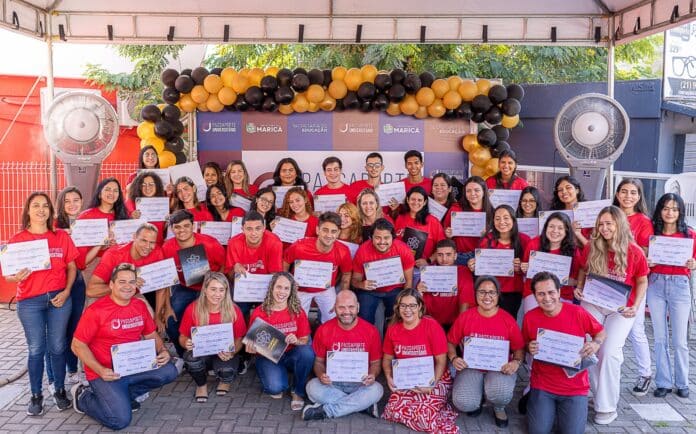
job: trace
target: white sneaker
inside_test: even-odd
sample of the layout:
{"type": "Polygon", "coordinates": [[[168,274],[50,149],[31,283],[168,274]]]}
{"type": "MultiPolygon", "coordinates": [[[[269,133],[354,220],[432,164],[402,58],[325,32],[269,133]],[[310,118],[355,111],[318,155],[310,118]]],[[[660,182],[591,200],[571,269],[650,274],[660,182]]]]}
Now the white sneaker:
{"type": "Polygon", "coordinates": [[[84,414],[84,412],[78,408],[78,400],[80,396],[84,390],[86,386],[80,382],[76,383],[70,390],[70,394],[72,395],[72,402],[73,408],[76,412],[80,414],[84,414]]]}
{"type": "Polygon", "coordinates": [[[75,373],[67,373],[65,379],[65,384],[67,385],[72,384],[76,384],[81,382],[81,380],[80,376],[78,372],[73,372],[75,373]]]}
{"type": "Polygon", "coordinates": [[[181,358],[174,358],[174,364],[177,370],[179,376],[180,375],[181,375],[183,371],[184,367],[184,360],[181,358]]]}
{"type": "Polygon", "coordinates": [[[617,411],[612,411],[614,412],[597,412],[594,419],[595,424],[602,425],[607,425],[613,422],[618,416],[617,411]]]}
{"type": "Polygon", "coordinates": [[[146,392],[146,393],[139,396],[135,398],[135,402],[136,401],[139,403],[141,403],[145,401],[150,397],[149,392],[146,392]]]}

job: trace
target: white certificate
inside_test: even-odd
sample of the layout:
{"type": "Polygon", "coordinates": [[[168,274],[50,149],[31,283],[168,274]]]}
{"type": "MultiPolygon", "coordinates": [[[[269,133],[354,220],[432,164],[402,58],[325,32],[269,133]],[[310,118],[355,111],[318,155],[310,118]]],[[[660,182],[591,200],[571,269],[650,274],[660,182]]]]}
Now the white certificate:
{"type": "Polygon", "coordinates": [[[323,288],[327,289],[331,287],[331,283],[334,264],[329,262],[298,259],[294,261],[294,271],[293,275],[298,286],[308,288],[323,288]]]}
{"type": "Polygon", "coordinates": [[[569,218],[572,223],[574,216],[573,210],[551,210],[549,211],[539,211],[538,224],[538,231],[540,235],[543,231],[543,228],[550,215],[556,212],[566,214],[569,218]]]}
{"type": "Polygon", "coordinates": [[[403,267],[400,256],[396,256],[385,259],[368,262],[364,263],[363,267],[365,272],[365,279],[375,281],[378,288],[394,285],[404,284],[405,280],[403,267]]]}
{"type": "Polygon", "coordinates": [[[381,184],[376,188],[376,192],[379,198],[380,206],[389,206],[390,199],[395,199],[399,203],[403,203],[406,196],[405,185],[403,182],[395,182],[393,183],[385,184],[381,184]]]}
{"type": "Polygon", "coordinates": [[[211,355],[215,355],[221,352],[233,352],[235,348],[234,342],[233,323],[224,323],[220,324],[201,326],[195,326],[191,328],[191,337],[193,344],[193,356],[196,357],[211,355]]]}
{"type": "Polygon", "coordinates": [[[180,283],[175,262],[173,258],[169,258],[150,264],[141,266],[137,268],[137,277],[143,279],[144,283],[143,287],[138,288],[141,294],[143,294],[172,286],[173,285],[180,283]]]}
{"type": "Polygon", "coordinates": [[[220,244],[226,246],[231,236],[232,226],[232,222],[212,221],[203,221],[199,223],[200,233],[214,237],[220,244]]]}
{"type": "Polygon", "coordinates": [[[539,235],[539,219],[535,217],[536,218],[518,218],[517,221],[518,227],[518,231],[527,235],[531,238],[533,238],[539,235]]]}
{"type": "Polygon", "coordinates": [[[275,205],[277,211],[282,207],[284,199],[288,191],[292,188],[298,187],[304,189],[304,186],[272,186],[272,190],[273,190],[276,196],[275,205]]]}
{"type": "Polygon", "coordinates": [[[581,362],[580,352],[585,342],[585,338],[565,333],[555,331],[547,329],[539,328],[537,332],[538,352],[534,357],[535,360],[539,360],[562,366],[574,368],[580,366],[581,362]]]}
{"type": "Polygon", "coordinates": [[[670,265],[683,267],[689,259],[693,257],[694,240],[691,238],[679,238],[654,235],[650,237],[648,254],[648,258],[655,264],[670,265]]]}
{"type": "Polygon", "coordinates": [[[559,280],[562,285],[567,285],[569,281],[570,269],[571,269],[572,257],[557,254],[553,254],[539,251],[531,251],[528,264],[528,268],[526,276],[528,279],[532,279],[536,274],[543,271],[547,271],[555,275],[559,280]]]}
{"type": "Polygon", "coordinates": [[[508,205],[516,211],[518,206],[521,193],[521,190],[501,189],[490,189],[489,192],[489,198],[493,207],[496,208],[500,205],[508,205]]]}
{"type": "Polygon", "coordinates": [[[626,306],[628,297],[630,293],[631,287],[623,282],[618,282],[614,281],[609,278],[602,278],[591,274],[586,277],[583,289],[583,301],[613,311],[619,311],[626,306]]]}
{"type": "Polygon", "coordinates": [[[428,201],[428,205],[429,213],[441,222],[448,210],[448,208],[442,205],[433,199],[431,197],[428,201]]]}
{"type": "Polygon", "coordinates": [[[113,367],[113,371],[122,377],[134,374],[153,370],[157,368],[155,341],[154,339],[147,339],[133,342],[113,345],[111,347],[111,354],[113,367]]]}
{"type": "Polygon", "coordinates": [[[401,359],[392,359],[393,379],[394,383],[397,389],[412,389],[416,387],[432,387],[435,385],[434,364],[433,356],[425,356],[423,357],[417,357],[401,359]]]}
{"type": "Polygon", "coordinates": [[[500,371],[502,366],[509,362],[509,341],[468,336],[463,339],[463,358],[469,368],[491,371],[500,371]]]}
{"type": "Polygon", "coordinates": [[[326,195],[320,195],[314,197],[314,211],[321,213],[326,212],[337,212],[338,207],[346,203],[346,198],[345,194],[328,194],[326,195]]]}
{"type": "Polygon", "coordinates": [[[125,220],[115,220],[110,223],[109,228],[113,235],[116,244],[125,244],[134,240],[134,234],[141,225],[148,222],[144,219],[129,219],[125,220]]]}
{"type": "Polygon", "coordinates": [[[604,200],[599,200],[580,202],[576,203],[573,208],[574,217],[574,221],[579,222],[582,228],[590,228],[595,226],[596,220],[599,213],[602,209],[612,204],[612,200],[608,199],[604,200]]]}
{"type": "Polygon", "coordinates": [[[455,236],[478,237],[482,236],[486,230],[486,212],[451,212],[451,221],[452,235],[455,236]]]}
{"type": "Polygon", "coordinates": [[[510,277],[514,276],[514,249],[489,249],[477,248],[475,251],[475,275],[479,276],[486,275],[505,277],[510,277]]]}
{"type": "Polygon", "coordinates": [[[207,187],[204,178],[203,179],[201,168],[199,163],[197,160],[182,164],[170,166],[168,170],[173,184],[181,177],[187,177],[191,179],[196,186],[197,190],[197,197],[200,202],[205,202],[206,198],[207,187]]]}
{"type": "Polygon", "coordinates": [[[0,265],[2,268],[2,275],[7,276],[16,274],[22,269],[27,268],[31,271],[38,271],[51,269],[51,264],[47,238],[29,241],[0,245],[0,265]]]}
{"type": "Polygon", "coordinates": [[[288,243],[293,243],[298,240],[305,237],[307,226],[307,222],[302,222],[282,217],[276,217],[276,222],[272,232],[279,237],[281,241],[288,243]]]}
{"type": "Polygon", "coordinates": [[[168,169],[140,169],[136,172],[139,174],[146,172],[150,172],[155,174],[156,176],[160,178],[161,181],[164,189],[167,185],[171,183],[170,177],[170,173],[168,169]]]}
{"type": "Polygon", "coordinates": [[[76,247],[93,246],[101,246],[107,244],[109,241],[109,230],[107,218],[102,218],[100,219],[79,219],[74,221],[71,225],[71,237],[76,247]]]}
{"type": "Polygon", "coordinates": [[[233,300],[236,302],[263,302],[267,293],[273,274],[256,274],[246,273],[246,277],[238,273],[234,276],[234,287],[233,300]]]}
{"type": "Polygon", "coordinates": [[[360,351],[328,351],[326,355],[326,373],[333,382],[349,382],[360,383],[368,374],[368,352],[360,351]]]}
{"type": "Polygon", "coordinates": [[[243,217],[237,216],[233,216],[231,222],[231,230],[230,237],[234,237],[234,236],[239,234],[242,233],[242,223],[243,217]]]}
{"type": "Polygon", "coordinates": [[[251,200],[239,194],[232,193],[229,199],[229,203],[231,206],[240,208],[247,212],[250,210],[251,204],[251,200]]]}
{"type": "Polygon", "coordinates": [[[420,269],[420,279],[426,286],[426,292],[451,293],[457,293],[457,266],[453,265],[451,266],[425,266],[420,269]]]}
{"type": "Polygon", "coordinates": [[[349,248],[351,259],[353,259],[359,247],[359,244],[346,241],[342,240],[337,240],[341,243],[349,248]]]}
{"type": "Polygon", "coordinates": [[[149,222],[156,222],[165,221],[169,214],[169,199],[165,197],[141,197],[135,199],[136,209],[140,211],[141,215],[140,218],[149,222]]]}

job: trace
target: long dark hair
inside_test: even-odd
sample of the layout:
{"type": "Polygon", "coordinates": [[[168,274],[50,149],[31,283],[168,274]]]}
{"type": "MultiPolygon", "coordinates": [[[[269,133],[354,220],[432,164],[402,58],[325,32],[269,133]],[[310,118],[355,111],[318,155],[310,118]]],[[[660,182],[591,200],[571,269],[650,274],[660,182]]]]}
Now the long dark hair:
{"type": "Polygon", "coordinates": [[[57,209],[56,216],[55,227],[63,229],[66,229],[70,227],[70,216],[65,212],[65,208],[64,204],[66,196],[70,193],[74,193],[78,195],[82,200],[83,198],[82,194],[78,188],[74,186],[69,186],[60,191],[56,199],[57,209]]]}
{"type": "Polygon", "coordinates": [[[664,222],[661,214],[662,210],[669,201],[675,201],[679,210],[679,215],[676,223],[677,231],[687,237],[689,237],[689,229],[685,219],[685,204],[680,195],[673,193],[666,193],[660,197],[655,207],[652,219],[653,226],[655,235],[662,235],[664,231],[664,222]]]}
{"type": "MultiPolygon", "coordinates": [[[[442,178],[446,183],[451,190],[452,186],[451,178],[445,173],[440,172],[432,176],[432,183],[438,178],[442,178]]],[[[452,204],[456,202],[454,195],[455,194],[451,191],[448,195],[445,203],[445,207],[450,208],[452,204]]],[[[431,190],[430,198],[434,198],[431,190]]]]}
{"type": "Polygon", "coordinates": [[[151,177],[155,184],[155,197],[164,197],[164,187],[160,178],[153,172],[148,171],[144,171],[139,173],[134,180],[130,185],[128,192],[128,196],[132,201],[140,197],[144,197],[142,191],[142,185],[146,177],[151,177]]]}
{"type": "Polygon", "coordinates": [[[558,188],[561,182],[565,181],[569,183],[575,187],[577,191],[577,202],[585,202],[584,194],[581,187],[579,182],[573,177],[569,175],[565,175],[557,179],[554,185],[553,197],[551,207],[552,210],[565,210],[565,205],[560,199],[558,193],[558,188]]]}
{"type": "Polygon", "coordinates": [[[563,223],[565,231],[566,232],[560,247],[561,255],[571,257],[574,255],[576,248],[575,238],[574,233],[570,219],[565,213],[559,212],[553,212],[548,218],[545,223],[542,231],[540,235],[540,251],[545,252],[550,252],[550,242],[547,237],[546,233],[549,222],[553,219],[559,220],[563,223]]]}
{"type": "MultiPolygon", "coordinates": [[[[515,179],[519,177],[516,172],[518,163],[516,155],[514,151],[510,150],[503,150],[498,156],[500,162],[504,157],[508,157],[513,160],[515,164],[515,168],[513,172],[509,182],[512,183],[515,179]]],[[[502,177],[502,173],[499,171],[495,174],[496,188],[504,188],[502,177]]]]}
{"type": "Polygon", "coordinates": [[[271,187],[263,187],[258,190],[254,196],[251,202],[250,207],[250,211],[257,211],[258,213],[258,208],[257,204],[258,200],[263,194],[267,193],[271,193],[274,198],[271,207],[267,213],[263,217],[267,229],[271,231],[270,223],[275,219],[276,215],[276,211],[275,202],[276,195],[271,187]]]}
{"type": "Polygon", "coordinates": [[[207,188],[206,197],[206,205],[208,210],[214,218],[214,221],[223,221],[223,219],[216,208],[211,202],[211,195],[213,189],[218,189],[222,194],[225,198],[224,205],[223,204],[224,209],[230,211],[231,207],[227,198],[227,193],[225,185],[219,182],[207,188]]]}
{"type": "Polygon", "coordinates": [[[487,221],[492,225],[493,212],[493,208],[490,201],[488,189],[484,179],[478,176],[470,176],[464,183],[460,201],[460,205],[463,211],[475,211],[466,197],[466,186],[471,183],[477,184],[481,187],[483,192],[482,207],[482,211],[486,213],[487,221]]]}
{"type": "Polygon", "coordinates": [[[48,231],[54,232],[54,213],[55,213],[53,204],[50,198],[47,193],[35,191],[36,192],[31,193],[25,202],[22,213],[22,228],[27,230],[30,226],[30,221],[29,210],[31,202],[37,197],[41,197],[45,198],[49,206],[49,215],[46,223],[48,231]]]}
{"type": "Polygon", "coordinates": [[[297,162],[293,158],[287,157],[280,160],[277,164],[273,174],[273,186],[281,186],[282,182],[280,178],[280,171],[282,166],[287,163],[292,165],[294,167],[296,174],[296,178],[294,182],[294,186],[303,186],[307,191],[307,186],[306,182],[302,179],[302,173],[297,162]]]}
{"type": "Polygon", "coordinates": [[[139,169],[148,169],[144,164],[143,159],[145,152],[149,150],[152,150],[155,154],[157,158],[157,162],[154,168],[160,168],[159,153],[158,155],[157,151],[154,146],[150,145],[148,145],[144,147],[139,151],[138,161],[139,169]]]}
{"type": "Polygon", "coordinates": [[[424,206],[416,213],[415,220],[418,224],[425,225],[427,217],[429,214],[428,202],[429,198],[424,188],[420,186],[414,186],[407,192],[406,197],[404,201],[404,208],[402,214],[409,214],[411,210],[408,201],[412,194],[418,193],[422,195],[424,199],[424,206]]]}
{"type": "Polygon", "coordinates": [[[532,195],[536,203],[536,206],[533,217],[538,217],[539,210],[541,206],[541,197],[539,191],[536,187],[532,186],[526,186],[521,192],[516,213],[516,218],[523,218],[524,213],[521,207],[522,201],[525,194],[529,194],[532,195]]]}
{"type": "Polygon", "coordinates": [[[105,186],[109,183],[113,182],[117,184],[119,192],[118,198],[113,206],[114,220],[124,220],[129,218],[124,204],[122,188],[118,180],[113,177],[109,177],[100,181],[97,186],[88,208],[98,208],[101,204],[101,200],[100,196],[105,186]]]}
{"type": "Polygon", "coordinates": [[[640,197],[639,201],[634,205],[634,212],[643,213],[641,214],[647,215],[647,205],[645,201],[644,194],[644,190],[643,185],[641,180],[636,178],[624,178],[618,185],[616,189],[615,194],[612,205],[622,208],[618,200],[617,196],[619,192],[624,185],[630,184],[636,187],[640,197]]]}
{"type": "MultiPolygon", "coordinates": [[[[515,253],[515,257],[521,257],[522,253],[522,246],[520,239],[517,221],[514,210],[509,205],[503,204],[495,208],[493,215],[499,210],[503,209],[509,214],[513,222],[513,225],[510,234],[511,243],[515,253]]],[[[493,220],[491,220],[489,232],[490,236],[486,237],[488,241],[488,247],[492,248],[493,241],[499,241],[500,237],[500,233],[496,228],[493,220]]]]}

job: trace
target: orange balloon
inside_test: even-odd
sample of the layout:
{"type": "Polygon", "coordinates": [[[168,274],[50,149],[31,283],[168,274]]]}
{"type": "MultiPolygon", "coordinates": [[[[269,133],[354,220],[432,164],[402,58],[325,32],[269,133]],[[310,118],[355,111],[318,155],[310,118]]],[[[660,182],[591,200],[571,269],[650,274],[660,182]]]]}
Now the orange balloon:
{"type": "Polygon", "coordinates": [[[228,87],[232,87],[232,82],[233,78],[237,75],[237,71],[230,67],[226,67],[228,68],[224,68],[222,72],[220,73],[220,77],[224,86],[228,87]]]}
{"type": "Polygon", "coordinates": [[[211,94],[206,102],[206,105],[209,111],[214,112],[219,112],[223,110],[224,108],[224,104],[220,102],[216,94],[211,94]]]}
{"type": "Polygon", "coordinates": [[[477,79],[476,84],[478,89],[478,93],[484,95],[488,95],[489,90],[492,85],[490,81],[486,79],[477,79]]]}
{"type": "Polygon", "coordinates": [[[513,128],[517,126],[519,122],[519,114],[511,117],[504,114],[501,123],[505,128],[513,128]]]}
{"type": "Polygon", "coordinates": [[[230,87],[225,86],[218,92],[217,97],[220,102],[224,105],[230,105],[236,102],[237,97],[237,93],[230,87]]]}
{"type": "Polygon", "coordinates": [[[318,84],[313,84],[309,86],[306,92],[308,100],[313,103],[317,103],[321,102],[324,98],[325,92],[322,86],[318,84]]]}
{"type": "Polygon", "coordinates": [[[469,159],[473,164],[478,166],[485,167],[486,163],[491,159],[491,154],[488,148],[483,147],[469,154],[469,159]]]}
{"type": "Polygon", "coordinates": [[[451,76],[447,79],[450,90],[456,91],[463,80],[461,77],[454,75],[452,76],[451,76]]]}
{"type": "Polygon", "coordinates": [[[139,138],[144,139],[150,138],[156,136],[154,130],[154,123],[149,121],[143,121],[138,125],[137,130],[137,134],[139,138]]]}
{"type": "Polygon", "coordinates": [[[486,164],[485,168],[486,172],[486,176],[492,176],[496,174],[498,172],[499,168],[498,163],[499,165],[499,159],[497,158],[490,158],[486,164]]]}
{"type": "Polygon", "coordinates": [[[193,87],[193,88],[190,94],[192,99],[195,103],[200,104],[206,102],[209,96],[209,92],[205,89],[203,85],[197,85],[193,87]]]}
{"type": "Polygon", "coordinates": [[[176,158],[175,154],[169,151],[163,151],[158,153],[158,157],[160,165],[160,168],[167,168],[176,164],[176,158]]]}
{"type": "Polygon", "coordinates": [[[423,106],[419,106],[414,116],[419,119],[424,119],[428,117],[427,107],[423,106]]]}
{"type": "Polygon", "coordinates": [[[432,83],[431,87],[434,92],[436,98],[442,98],[445,94],[447,92],[450,90],[449,85],[447,81],[443,79],[437,79],[432,83]]]}
{"type": "Polygon", "coordinates": [[[417,111],[419,106],[414,96],[408,93],[404,98],[399,105],[401,112],[406,115],[414,115],[417,111]]]}
{"type": "Polygon", "coordinates": [[[223,86],[222,80],[219,75],[213,74],[209,74],[204,80],[203,87],[204,85],[205,90],[212,94],[217,94],[223,86]]]}
{"type": "Polygon", "coordinates": [[[308,105],[308,112],[313,113],[314,113],[320,110],[320,107],[318,103],[312,102],[310,101],[308,105]]]}
{"type": "Polygon", "coordinates": [[[474,97],[478,94],[478,89],[475,82],[472,80],[463,80],[459,86],[457,90],[463,100],[468,102],[472,101],[474,97]]]}
{"type": "Polygon", "coordinates": [[[341,99],[345,97],[348,91],[348,89],[345,83],[342,79],[334,79],[329,85],[328,92],[330,96],[336,99],[341,99]]]}
{"type": "Polygon", "coordinates": [[[274,66],[272,66],[265,69],[265,75],[276,77],[277,73],[279,70],[279,68],[274,66]]]}
{"type": "Polygon", "coordinates": [[[243,68],[239,70],[238,74],[243,76],[244,77],[248,79],[250,77],[248,77],[250,70],[249,68],[243,68]]]}
{"type": "Polygon", "coordinates": [[[298,113],[302,113],[306,112],[309,108],[309,102],[306,97],[304,93],[299,93],[294,95],[295,96],[291,104],[294,111],[298,113]]]}
{"type": "Polygon", "coordinates": [[[448,109],[455,109],[461,105],[462,101],[461,95],[455,90],[449,90],[443,97],[442,101],[444,106],[448,109]]]}
{"type": "Polygon", "coordinates": [[[477,135],[475,134],[468,134],[463,137],[462,142],[463,149],[468,152],[471,152],[474,148],[474,147],[479,145],[477,139],[477,135]]]}
{"type": "Polygon", "coordinates": [[[362,79],[362,75],[359,68],[350,68],[347,72],[344,79],[346,85],[349,90],[353,91],[357,91],[361,83],[362,79]]]}
{"type": "Polygon", "coordinates": [[[159,153],[164,150],[165,140],[161,138],[155,136],[155,137],[148,138],[146,139],[142,139],[140,144],[141,148],[141,149],[147,146],[153,146],[157,152],[158,153],[159,153]]]}
{"type": "Polygon", "coordinates": [[[442,117],[445,113],[446,109],[443,104],[441,99],[435,99],[435,101],[430,105],[429,105],[427,109],[428,113],[431,117],[438,118],[442,117]]]}
{"type": "Polygon", "coordinates": [[[336,100],[332,97],[330,95],[326,94],[324,98],[319,104],[320,108],[324,111],[333,111],[335,108],[336,104],[336,100]]]}
{"type": "Polygon", "coordinates": [[[198,104],[196,110],[203,112],[208,112],[209,110],[207,106],[207,99],[206,102],[205,102],[198,104]]]}
{"type": "Polygon", "coordinates": [[[346,68],[342,66],[339,66],[332,69],[332,80],[342,80],[344,79],[347,72],[346,68]]]}
{"type": "Polygon", "coordinates": [[[196,108],[197,107],[197,103],[191,98],[190,94],[182,94],[178,103],[181,109],[185,112],[189,113],[193,112],[196,108]]]}
{"type": "Polygon", "coordinates": [[[400,106],[399,103],[391,102],[393,103],[390,103],[386,110],[386,113],[392,116],[397,116],[401,114],[400,106]]]}
{"type": "Polygon", "coordinates": [[[485,167],[482,167],[474,165],[470,168],[469,175],[471,176],[475,176],[484,177],[485,175],[485,167]]]}
{"type": "Polygon", "coordinates": [[[362,82],[367,82],[374,83],[374,80],[378,72],[377,68],[373,65],[369,64],[365,65],[361,68],[361,72],[362,82]]]}
{"type": "Polygon", "coordinates": [[[281,114],[288,115],[292,113],[293,113],[293,109],[290,103],[286,105],[279,105],[278,110],[281,114]]]}
{"type": "Polygon", "coordinates": [[[427,87],[421,87],[416,94],[416,100],[420,106],[428,106],[434,102],[435,98],[435,93],[431,88],[427,87]]]}
{"type": "Polygon", "coordinates": [[[265,74],[264,70],[260,68],[254,68],[249,71],[248,77],[250,84],[251,85],[255,86],[259,86],[261,80],[265,74]]]}
{"type": "Polygon", "coordinates": [[[241,71],[232,78],[232,88],[237,94],[244,93],[250,85],[249,81],[246,75],[242,75],[241,71]]]}

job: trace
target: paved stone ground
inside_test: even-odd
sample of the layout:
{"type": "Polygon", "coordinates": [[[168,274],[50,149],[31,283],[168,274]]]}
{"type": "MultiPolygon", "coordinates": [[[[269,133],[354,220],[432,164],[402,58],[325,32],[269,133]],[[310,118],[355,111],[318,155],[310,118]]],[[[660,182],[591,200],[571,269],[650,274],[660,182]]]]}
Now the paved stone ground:
{"type": "MultiPolygon", "coordinates": [[[[359,415],[320,422],[305,422],[289,408],[289,399],[276,401],[262,395],[255,371],[251,368],[248,373],[235,381],[232,392],[225,397],[211,396],[206,404],[193,404],[194,384],[188,375],[183,375],[176,381],[153,393],[134,416],[133,423],[124,431],[152,433],[205,433],[222,432],[270,434],[275,433],[315,434],[324,433],[362,433],[379,434],[412,432],[403,426],[359,415]]],[[[696,343],[691,341],[691,399],[681,399],[672,394],[665,399],[654,398],[651,393],[641,398],[635,398],[628,391],[637,375],[630,345],[625,349],[626,361],[623,366],[622,394],[619,406],[619,418],[609,426],[598,426],[588,422],[586,433],[696,433],[696,343]],[[686,419],[681,422],[646,422],[630,407],[632,403],[650,404],[667,403],[686,419]]],[[[29,399],[28,378],[25,374],[15,382],[0,388],[0,433],[70,433],[108,431],[88,417],[69,410],[58,412],[51,399],[46,399],[48,409],[45,415],[37,418],[26,416],[25,411],[29,399]]],[[[0,379],[9,376],[26,366],[26,349],[24,335],[15,312],[0,309],[0,379]]],[[[522,373],[513,402],[508,411],[510,426],[505,430],[497,429],[493,421],[492,409],[488,404],[479,418],[460,417],[457,421],[463,432],[483,433],[494,432],[525,433],[526,420],[516,412],[516,404],[527,379],[526,373],[522,373]]]]}

